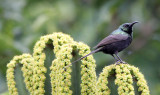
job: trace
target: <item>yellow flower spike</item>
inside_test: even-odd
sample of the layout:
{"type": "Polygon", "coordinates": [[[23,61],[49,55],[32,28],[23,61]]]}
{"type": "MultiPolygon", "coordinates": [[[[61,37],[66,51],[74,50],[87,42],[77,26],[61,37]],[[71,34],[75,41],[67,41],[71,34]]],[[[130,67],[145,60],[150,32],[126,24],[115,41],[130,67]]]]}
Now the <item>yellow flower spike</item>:
{"type": "Polygon", "coordinates": [[[97,83],[98,89],[98,93],[101,93],[102,91],[102,95],[110,95],[110,90],[107,85],[108,85],[108,80],[107,79],[110,75],[111,71],[114,69],[113,65],[109,65],[111,66],[108,66],[104,68],[102,73],[100,75],[97,83]]]}
{"type": "MultiPolygon", "coordinates": [[[[29,78],[25,76],[29,75],[28,72],[27,68],[29,67],[26,67],[30,65],[26,65],[31,63],[29,62],[33,60],[31,55],[27,54],[22,54],[24,55],[16,56],[12,59],[12,62],[11,60],[9,64],[8,62],[7,68],[8,66],[7,72],[7,76],[6,74],[8,87],[9,89],[9,93],[12,95],[18,95],[17,88],[15,86],[16,84],[14,78],[14,69],[17,63],[19,63],[23,64],[22,71],[23,71],[24,81],[26,84],[31,84],[32,82],[32,77],[29,78]],[[28,61],[25,60],[28,59],[32,59],[28,61]],[[29,79],[31,81],[26,81],[29,79]]],[[[26,86],[28,90],[30,91],[32,91],[28,89],[33,88],[30,86],[26,86]]]]}
{"type": "MultiPolygon", "coordinates": [[[[34,48],[34,55],[33,55],[36,62],[36,63],[37,64],[33,65],[37,67],[34,72],[34,74],[37,74],[37,77],[35,82],[43,82],[45,81],[45,77],[43,73],[46,73],[46,70],[44,66],[44,61],[46,57],[44,53],[43,54],[44,47],[45,49],[45,44],[48,43],[48,42],[50,38],[53,42],[54,50],[56,57],[58,56],[57,54],[60,49],[61,49],[61,46],[63,43],[64,42],[59,39],[64,37],[64,39],[66,35],[60,33],[56,33],[53,35],[48,35],[41,37],[40,41],[37,42],[34,48]],[[40,78],[38,78],[39,75],[40,78]],[[62,44],[59,44],[60,43],[62,44]]],[[[40,91],[35,93],[35,94],[38,93],[44,94],[41,92],[43,91],[36,90],[38,91],[40,91]]],[[[50,70],[59,70],[51,66],[52,69],[50,70]]],[[[39,86],[39,89],[44,89],[44,88],[37,85],[38,88],[39,86]]],[[[50,76],[51,74],[51,76],[57,73],[53,73],[51,72],[50,76]]],[[[57,66],[57,65],[53,65],[56,66],[57,66]]],[[[53,79],[55,78],[50,78],[53,79]]],[[[50,82],[53,83],[55,82],[50,82]]],[[[55,64],[55,62],[53,63],[55,64]]]]}
{"type": "Polygon", "coordinates": [[[134,93],[134,89],[132,89],[128,90],[130,89],[127,87],[132,87],[133,88],[132,81],[133,80],[128,81],[128,79],[132,78],[131,75],[130,70],[129,72],[128,68],[126,64],[121,64],[118,66],[117,64],[115,68],[116,70],[115,69],[116,73],[115,71],[116,74],[117,72],[115,82],[117,86],[118,84],[118,93],[119,95],[123,95],[125,92],[125,95],[130,95],[128,94],[132,92],[133,93],[134,93]],[[117,71],[120,69],[123,71],[121,72],[117,71]]]}
{"type": "MultiPolygon", "coordinates": [[[[21,68],[26,86],[31,95],[45,95],[44,84],[45,78],[46,80],[45,74],[47,70],[44,66],[44,61],[45,63],[46,56],[44,52],[44,48],[46,48],[46,44],[53,44],[54,48],[55,59],[52,62],[52,64],[50,68],[51,72],[50,74],[51,80],[52,91],[52,95],[72,95],[73,92],[70,90],[71,84],[71,76],[70,74],[72,71],[70,67],[65,70],[67,71],[64,71],[64,67],[69,65],[70,64],[71,64],[72,55],[72,51],[78,51],[79,55],[83,56],[91,52],[89,47],[83,43],[81,42],[76,42],[68,35],[61,33],[52,33],[54,34],[44,36],[40,38],[40,39],[35,45],[33,51],[33,57],[29,54],[24,54],[20,56],[16,56],[11,60],[9,64],[7,64],[7,76],[6,74],[9,93],[12,95],[18,95],[18,92],[16,87],[16,83],[14,79],[14,70],[16,66],[17,62],[22,64],[22,68],[21,68]]],[[[81,60],[81,81],[82,81],[80,85],[81,87],[81,94],[84,95],[110,95],[110,90],[108,86],[108,77],[115,75],[116,76],[115,83],[118,87],[118,91],[119,95],[135,95],[134,90],[133,84],[133,80],[132,76],[134,76],[135,77],[137,81],[138,91],[141,92],[141,95],[149,95],[149,89],[143,75],[139,72],[139,69],[133,66],[126,64],[121,64],[117,65],[115,64],[107,66],[103,69],[103,71],[99,76],[98,81],[97,81],[95,69],[96,65],[92,55],[89,56],[81,60]]],[[[120,63],[119,61],[117,64],[120,63]]]]}
{"type": "MultiPolygon", "coordinates": [[[[50,77],[51,77],[52,93],[53,95],[58,94],[62,93],[60,94],[68,93],[70,95],[71,95],[72,91],[70,90],[66,90],[68,91],[60,89],[62,87],[66,89],[70,89],[71,84],[70,80],[71,80],[70,72],[71,72],[70,68],[67,68],[67,72],[64,72],[64,74],[65,76],[62,75],[63,70],[64,71],[63,67],[64,69],[64,62],[66,66],[70,64],[70,61],[72,57],[71,58],[72,49],[71,45],[67,44],[68,43],[61,38],[64,38],[68,36],[66,35],[56,35],[58,36],[54,38],[56,38],[58,42],[53,42],[53,46],[54,45],[56,50],[54,50],[55,54],[57,59],[52,62],[52,66],[50,67],[51,71],[50,77]],[[62,45],[65,43],[67,45],[62,45]],[[60,51],[58,50],[61,49],[60,51]],[[62,81],[64,82],[61,82],[62,81]]],[[[68,41],[70,39],[71,42],[73,40],[68,37],[68,41]]]]}
{"type": "Polygon", "coordinates": [[[144,78],[143,74],[140,72],[139,73],[139,69],[135,67],[131,66],[133,67],[130,67],[130,69],[133,73],[134,74],[136,79],[137,79],[137,85],[139,88],[138,89],[140,93],[141,91],[141,95],[150,95],[149,89],[147,85],[147,83],[144,78]]]}
{"type": "MultiPolygon", "coordinates": [[[[81,81],[82,81],[81,85],[82,83],[81,88],[81,94],[84,95],[89,94],[91,92],[96,95],[97,93],[97,87],[95,86],[96,84],[96,79],[95,64],[95,59],[94,61],[93,57],[91,57],[87,58],[89,57],[86,58],[81,60],[82,64],[81,65],[82,70],[81,71],[81,81]],[[90,72],[87,71],[90,70],[90,72]],[[87,77],[90,76],[90,78],[87,77]],[[85,89],[88,88],[90,89],[85,89]],[[84,66],[85,65],[87,66],[84,66]]],[[[89,47],[81,42],[77,43],[75,42],[73,46],[73,47],[77,47],[75,48],[79,51],[79,55],[83,56],[90,52],[90,51],[89,47]]],[[[91,54],[90,56],[92,56],[91,54]]]]}

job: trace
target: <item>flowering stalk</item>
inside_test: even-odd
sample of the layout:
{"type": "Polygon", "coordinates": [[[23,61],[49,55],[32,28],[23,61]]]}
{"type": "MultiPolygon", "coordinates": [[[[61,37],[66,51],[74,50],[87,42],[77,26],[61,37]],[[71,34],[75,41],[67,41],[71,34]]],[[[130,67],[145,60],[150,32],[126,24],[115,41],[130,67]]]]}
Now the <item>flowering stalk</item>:
{"type": "Polygon", "coordinates": [[[111,92],[110,91],[109,87],[107,86],[108,84],[108,80],[107,80],[110,75],[111,77],[111,72],[114,70],[115,66],[113,65],[109,65],[111,66],[106,66],[103,70],[103,71],[99,76],[97,84],[98,88],[98,91],[99,95],[110,95],[111,92]]]}
{"type": "Polygon", "coordinates": [[[121,95],[125,94],[126,95],[135,95],[134,90],[134,88],[132,84],[133,84],[133,79],[131,74],[130,71],[129,67],[131,66],[124,64],[119,64],[121,65],[117,65],[115,68],[116,76],[115,84],[118,85],[118,94],[121,95]]]}
{"type": "MultiPolygon", "coordinates": [[[[46,49],[46,44],[49,44],[53,46],[53,51],[55,55],[55,59],[53,60],[51,65],[50,68],[51,72],[50,74],[52,90],[52,95],[72,95],[72,90],[70,89],[72,85],[71,82],[71,74],[72,70],[70,67],[65,70],[67,71],[64,71],[64,67],[69,65],[70,64],[71,64],[72,54],[73,51],[78,51],[79,56],[83,56],[89,53],[90,53],[90,49],[88,46],[81,42],[76,42],[68,35],[61,33],[52,33],[54,34],[44,36],[40,38],[40,40],[35,44],[33,52],[33,56],[29,54],[24,54],[19,56],[15,56],[10,62],[7,66],[7,80],[9,92],[12,95],[18,95],[18,92],[16,87],[16,83],[14,77],[14,69],[16,68],[16,64],[20,63],[21,65],[22,63],[22,69],[25,85],[26,83],[26,88],[27,88],[31,95],[44,95],[45,93],[44,85],[46,79],[45,75],[47,71],[46,66],[45,68],[44,63],[46,59],[46,55],[44,52],[45,47],[46,49]]],[[[133,84],[133,78],[134,76],[137,81],[138,91],[143,95],[149,95],[149,89],[143,75],[139,72],[138,68],[128,65],[130,64],[110,65],[104,68],[97,81],[97,78],[95,68],[96,67],[95,62],[92,55],[89,56],[81,60],[81,85],[80,83],[81,89],[81,94],[84,95],[110,95],[110,90],[108,86],[108,78],[112,75],[116,76],[115,83],[118,87],[118,94],[121,95],[133,95],[135,94],[133,84]]]]}
{"type": "Polygon", "coordinates": [[[33,85],[32,76],[33,74],[32,63],[34,63],[34,61],[31,55],[27,54],[22,54],[24,55],[16,56],[10,61],[11,62],[7,64],[7,73],[6,78],[7,76],[7,82],[10,94],[13,95],[18,95],[18,92],[16,87],[16,83],[14,79],[14,69],[15,69],[17,64],[20,63],[21,63],[23,67],[22,68],[21,70],[23,71],[23,75],[25,84],[26,84],[26,88],[32,93],[33,91],[33,87],[32,89],[33,85]]]}
{"type": "Polygon", "coordinates": [[[143,74],[138,70],[140,69],[137,68],[132,66],[130,69],[134,76],[137,81],[138,90],[141,94],[142,95],[150,95],[148,86],[147,85],[146,79],[145,81],[143,74]]]}
{"type": "MultiPolygon", "coordinates": [[[[82,64],[81,65],[81,82],[82,80],[81,87],[81,94],[84,95],[88,94],[92,95],[96,95],[97,94],[96,79],[97,79],[95,69],[96,65],[95,64],[95,59],[94,61],[93,56],[89,56],[81,60],[82,64]]],[[[90,50],[88,46],[80,42],[81,43],[79,43],[76,45],[78,50],[79,50],[79,55],[84,56],[89,53],[90,53],[90,50]]]]}
{"type": "Polygon", "coordinates": [[[108,83],[108,82],[107,78],[112,75],[115,75],[116,76],[115,83],[118,87],[118,94],[121,95],[135,95],[133,84],[133,79],[132,75],[133,76],[138,80],[137,82],[137,86],[139,87],[138,91],[142,94],[140,95],[150,95],[148,85],[147,87],[147,83],[144,78],[143,74],[140,73],[138,68],[135,67],[128,64],[124,64],[116,65],[118,63],[111,65],[110,65],[104,68],[102,73],[100,75],[98,79],[97,85],[98,87],[98,91],[99,95],[110,95],[110,90],[108,86],[107,87],[108,83]]]}
{"type": "MultiPolygon", "coordinates": [[[[40,41],[37,42],[34,48],[34,51],[33,56],[36,62],[34,66],[35,66],[34,73],[34,84],[35,82],[34,88],[35,92],[34,95],[44,94],[45,93],[44,88],[44,83],[46,76],[45,78],[46,68],[44,66],[45,57],[46,57],[44,52],[43,52],[46,45],[44,45],[50,42],[48,41],[51,41],[53,46],[54,46],[54,51],[53,49],[56,59],[52,61],[51,72],[50,77],[51,75],[51,79],[52,93],[53,95],[57,94],[68,93],[68,94],[72,92],[69,88],[71,84],[70,85],[70,80],[71,76],[67,77],[64,78],[66,78],[63,83],[63,78],[64,76],[62,74],[62,70],[64,66],[63,64],[67,61],[68,63],[69,57],[66,57],[64,60],[64,56],[66,56],[67,55],[69,51],[60,53],[59,52],[64,48],[63,45],[70,43],[72,43],[72,38],[70,38],[70,36],[62,34],[63,33],[54,33],[54,34],[41,37],[40,41]],[[63,88],[66,88],[66,91],[63,90],[63,88]],[[63,56],[58,56],[61,54],[63,56]],[[66,59],[68,60],[65,60],[66,59]],[[66,80],[68,81],[65,81],[66,80]]],[[[70,57],[71,59],[71,56],[70,57]]]]}

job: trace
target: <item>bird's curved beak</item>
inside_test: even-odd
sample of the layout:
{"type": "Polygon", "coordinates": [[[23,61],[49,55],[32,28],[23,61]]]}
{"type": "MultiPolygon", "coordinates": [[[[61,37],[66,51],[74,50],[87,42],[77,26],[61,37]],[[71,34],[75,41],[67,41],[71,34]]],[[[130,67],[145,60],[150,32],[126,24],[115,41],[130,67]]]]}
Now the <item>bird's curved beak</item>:
{"type": "Polygon", "coordinates": [[[138,21],[135,21],[131,23],[130,26],[132,27],[134,24],[139,23],[138,21]]]}

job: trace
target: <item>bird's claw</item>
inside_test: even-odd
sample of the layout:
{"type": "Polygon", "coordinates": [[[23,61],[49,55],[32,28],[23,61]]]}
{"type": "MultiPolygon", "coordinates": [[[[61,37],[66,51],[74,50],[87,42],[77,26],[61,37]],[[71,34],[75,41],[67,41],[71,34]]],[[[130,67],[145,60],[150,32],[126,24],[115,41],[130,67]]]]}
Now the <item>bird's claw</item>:
{"type": "Polygon", "coordinates": [[[118,61],[117,60],[116,65],[120,65],[121,63],[122,62],[118,61]]]}
{"type": "Polygon", "coordinates": [[[124,61],[121,61],[122,64],[128,64],[124,61]]]}
{"type": "Polygon", "coordinates": [[[124,61],[118,60],[116,63],[116,65],[123,64],[128,64],[124,61]]]}

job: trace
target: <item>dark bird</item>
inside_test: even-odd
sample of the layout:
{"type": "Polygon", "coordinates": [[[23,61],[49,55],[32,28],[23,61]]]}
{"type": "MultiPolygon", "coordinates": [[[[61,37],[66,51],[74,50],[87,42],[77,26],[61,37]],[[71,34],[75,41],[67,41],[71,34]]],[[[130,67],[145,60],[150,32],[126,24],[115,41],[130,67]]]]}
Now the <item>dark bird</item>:
{"type": "Polygon", "coordinates": [[[134,24],[138,23],[136,20],[135,22],[129,23],[125,23],[119,26],[119,28],[114,31],[108,36],[101,41],[95,46],[93,51],[92,51],[88,54],[80,58],[72,63],[66,67],[66,68],[80,60],[94,53],[100,52],[104,52],[103,53],[112,55],[116,61],[121,61],[119,62],[123,63],[122,59],[118,56],[118,53],[129,46],[130,45],[132,41],[133,33],[132,28],[134,24]],[[117,58],[113,55],[115,54],[117,57],[117,58]]]}

